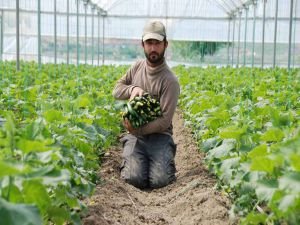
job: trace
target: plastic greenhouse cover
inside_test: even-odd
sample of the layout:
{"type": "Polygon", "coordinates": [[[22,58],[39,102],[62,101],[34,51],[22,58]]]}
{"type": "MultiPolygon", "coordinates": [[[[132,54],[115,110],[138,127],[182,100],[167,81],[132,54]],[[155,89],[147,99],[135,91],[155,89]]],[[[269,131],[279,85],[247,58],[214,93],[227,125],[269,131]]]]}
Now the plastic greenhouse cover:
{"type": "MultiPolygon", "coordinates": [[[[166,24],[168,40],[187,40],[210,41],[228,41],[228,31],[230,27],[230,40],[238,40],[238,30],[240,29],[241,40],[244,41],[245,23],[245,11],[242,10],[240,28],[238,15],[234,20],[229,20],[227,12],[235,9],[243,3],[253,1],[231,0],[122,0],[92,0],[108,12],[104,20],[105,34],[105,38],[136,39],[140,39],[142,27],[147,20],[157,18],[161,20],[166,24]],[[235,25],[235,33],[233,36],[233,25],[235,25]]],[[[37,4],[37,0],[20,0],[20,5],[21,11],[20,18],[27,23],[23,25],[21,35],[30,35],[35,36],[37,29],[37,18],[36,14],[37,4]],[[27,13],[26,10],[31,10],[31,13],[27,13]]],[[[278,23],[277,41],[280,43],[288,43],[289,23],[289,3],[285,0],[279,0],[278,23]]],[[[54,35],[53,8],[54,0],[41,1],[42,19],[42,35],[54,35]]],[[[274,20],[275,0],[267,0],[265,42],[273,42],[274,36],[274,20]]],[[[57,36],[66,36],[66,16],[67,0],[56,0],[58,13],[57,26],[57,36]]],[[[256,11],[255,41],[259,43],[262,39],[262,20],[263,4],[259,0],[256,11]]],[[[69,0],[70,6],[70,20],[69,33],[71,37],[75,37],[77,32],[76,17],[76,0],[69,0]]],[[[294,11],[295,17],[293,25],[294,33],[293,41],[300,44],[300,38],[299,34],[300,26],[298,15],[300,11],[300,3],[296,1],[294,11]]],[[[253,30],[253,6],[250,4],[248,12],[247,30],[246,41],[251,43],[253,30]]],[[[4,41],[9,39],[8,35],[15,33],[15,23],[8,23],[5,18],[11,18],[12,15],[4,17],[4,41]]],[[[80,16],[79,32],[80,36],[84,36],[84,15],[85,9],[82,0],[79,8],[80,16]]],[[[15,1],[9,0],[0,0],[0,8],[7,9],[15,9],[15,1]]],[[[88,10],[87,27],[88,36],[91,36],[91,10],[90,6],[88,10]]],[[[32,37],[29,44],[35,45],[36,39],[32,37]]],[[[98,34],[98,25],[96,24],[94,28],[94,33],[98,34]]],[[[11,11],[3,12],[8,15],[14,13],[11,11]]]]}

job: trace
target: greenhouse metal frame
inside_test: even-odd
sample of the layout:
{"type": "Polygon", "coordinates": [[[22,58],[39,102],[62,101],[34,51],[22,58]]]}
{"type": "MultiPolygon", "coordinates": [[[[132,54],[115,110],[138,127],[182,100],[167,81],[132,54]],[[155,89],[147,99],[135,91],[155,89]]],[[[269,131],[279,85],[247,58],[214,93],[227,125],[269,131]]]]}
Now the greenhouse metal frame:
{"type": "MultiPolygon", "coordinates": [[[[300,0],[0,0],[0,224],[10,225],[29,224],[37,225],[48,224],[166,224],[300,224],[300,26],[299,22],[300,0]],[[140,181],[148,188],[140,190],[131,187],[130,179],[121,175],[122,159],[126,152],[127,134],[140,136],[150,141],[158,137],[167,141],[158,149],[154,142],[145,147],[146,155],[152,150],[162,155],[166,154],[165,149],[171,146],[169,161],[176,162],[176,170],[170,186],[153,190],[152,174],[158,169],[148,169],[155,163],[150,156],[149,168],[141,173],[148,179],[140,181]],[[142,42],[143,27],[150,20],[159,20],[165,25],[168,43],[154,40],[142,42]],[[166,139],[160,134],[172,135],[166,139]]],[[[129,154],[134,153],[134,146],[129,154]]]]}
{"type": "MultiPolygon", "coordinates": [[[[166,24],[168,41],[209,42],[224,43],[223,47],[218,55],[209,56],[210,60],[202,60],[191,62],[197,65],[214,64],[218,65],[269,67],[283,66],[288,68],[300,66],[300,44],[299,19],[300,5],[298,0],[287,1],[283,0],[213,0],[208,1],[168,0],[152,0],[148,1],[126,0],[109,1],[105,0],[53,0],[49,1],[33,0],[0,0],[0,60],[16,60],[16,65],[19,69],[20,60],[34,60],[40,64],[48,62],[58,63],[87,64],[97,65],[115,63],[125,64],[143,55],[130,52],[132,56],[128,57],[119,50],[129,42],[138,47],[140,43],[142,26],[148,19],[160,19],[166,24]],[[122,46],[115,53],[110,47],[116,45],[122,46]]],[[[168,58],[175,64],[187,63],[184,59],[178,60],[169,53],[168,58]]]]}

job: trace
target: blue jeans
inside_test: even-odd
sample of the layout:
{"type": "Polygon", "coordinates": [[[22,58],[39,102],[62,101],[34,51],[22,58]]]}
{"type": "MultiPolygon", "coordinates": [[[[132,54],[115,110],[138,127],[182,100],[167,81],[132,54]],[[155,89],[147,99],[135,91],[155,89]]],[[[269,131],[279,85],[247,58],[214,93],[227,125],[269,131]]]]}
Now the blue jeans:
{"type": "Polygon", "coordinates": [[[158,133],[136,137],[136,136],[128,134],[121,139],[124,147],[122,157],[123,159],[121,167],[121,178],[125,180],[128,183],[140,189],[151,188],[159,188],[167,185],[176,180],[175,173],[176,171],[174,158],[176,153],[176,146],[171,136],[163,134],[156,134],[158,133]]]}

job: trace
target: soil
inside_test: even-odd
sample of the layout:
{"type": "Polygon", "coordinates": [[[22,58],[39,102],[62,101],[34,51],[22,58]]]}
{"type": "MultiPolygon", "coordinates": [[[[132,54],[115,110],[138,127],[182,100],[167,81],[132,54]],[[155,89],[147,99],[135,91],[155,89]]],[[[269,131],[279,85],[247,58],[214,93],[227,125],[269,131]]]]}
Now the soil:
{"type": "Polygon", "coordinates": [[[181,112],[177,111],[174,116],[173,122],[174,130],[174,140],[177,145],[177,151],[175,160],[177,171],[177,181],[163,188],[147,191],[140,190],[126,183],[120,179],[119,168],[122,150],[121,146],[115,146],[108,151],[105,156],[99,174],[103,182],[97,186],[94,195],[85,201],[88,206],[88,214],[83,220],[84,225],[171,225],[222,225],[235,224],[229,218],[228,212],[230,208],[230,201],[223,195],[215,189],[216,179],[208,171],[203,162],[204,154],[199,152],[196,142],[193,140],[191,131],[184,124],[181,112]]]}

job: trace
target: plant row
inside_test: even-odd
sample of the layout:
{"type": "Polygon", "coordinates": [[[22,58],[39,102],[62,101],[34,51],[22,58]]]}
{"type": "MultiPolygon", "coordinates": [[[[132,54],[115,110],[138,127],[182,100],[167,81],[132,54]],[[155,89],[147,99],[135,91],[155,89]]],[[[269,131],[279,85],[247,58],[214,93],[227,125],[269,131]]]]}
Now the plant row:
{"type": "Polygon", "coordinates": [[[231,216],[241,218],[241,224],[300,224],[300,131],[300,70],[289,71],[279,68],[274,69],[228,68],[209,67],[205,69],[199,68],[187,68],[183,66],[179,66],[174,69],[179,78],[182,90],[180,101],[180,107],[184,111],[187,124],[193,128],[193,133],[199,144],[199,148],[206,153],[205,161],[211,171],[217,175],[219,181],[218,186],[234,201],[230,212],[231,216]]]}
{"type": "Polygon", "coordinates": [[[110,66],[94,67],[86,65],[81,66],[45,64],[40,67],[34,62],[26,63],[22,62],[20,71],[15,71],[15,62],[2,62],[0,78],[0,147],[0,212],[1,224],[11,225],[24,224],[81,224],[80,217],[86,208],[81,200],[92,194],[95,186],[99,180],[97,173],[104,151],[115,141],[115,137],[120,131],[120,118],[112,103],[113,99],[111,92],[117,78],[124,72],[126,67],[116,67],[110,66]]]}

